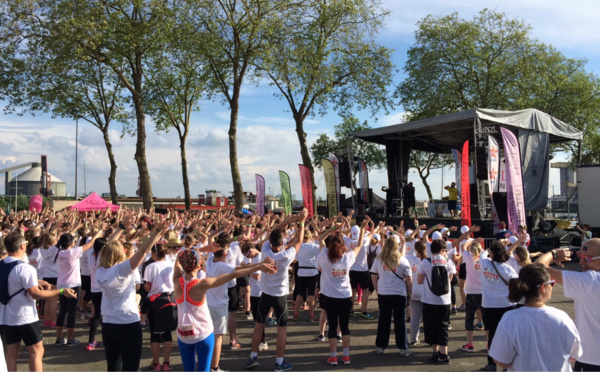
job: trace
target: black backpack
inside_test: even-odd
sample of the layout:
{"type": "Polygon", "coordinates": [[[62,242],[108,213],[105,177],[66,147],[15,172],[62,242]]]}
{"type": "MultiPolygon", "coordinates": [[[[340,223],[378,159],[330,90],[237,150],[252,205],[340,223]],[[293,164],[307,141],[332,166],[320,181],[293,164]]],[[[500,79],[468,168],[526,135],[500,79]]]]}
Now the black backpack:
{"type": "Polygon", "coordinates": [[[13,294],[9,294],[8,285],[8,279],[11,272],[15,266],[24,262],[20,260],[17,260],[10,263],[6,263],[3,259],[0,263],[0,303],[3,305],[7,305],[12,298],[26,289],[22,288],[18,291],[13,294]]]}
{"type": "Polygon", "coordinates": [[[371,251],[371,246],[369,245],[367,253],[367,262],[369,271],[371,269],[375,259],[377,256],[377,248],[376,246],[374,251],[371,251]]]}
{"type": "MultiPolygon", "coordinates": [[[[449,293],[450,288],[449,287],[448,273],[447,269],[445,265],[432,265],[432,274],[431,272],[432,279],[430,284],[428,277],[426,277],[430,290],[434,295],[438,296],[442,296],[449,293]]],[[[432,263],[431,257],[426,259],[431,263],[432,263]]]]}

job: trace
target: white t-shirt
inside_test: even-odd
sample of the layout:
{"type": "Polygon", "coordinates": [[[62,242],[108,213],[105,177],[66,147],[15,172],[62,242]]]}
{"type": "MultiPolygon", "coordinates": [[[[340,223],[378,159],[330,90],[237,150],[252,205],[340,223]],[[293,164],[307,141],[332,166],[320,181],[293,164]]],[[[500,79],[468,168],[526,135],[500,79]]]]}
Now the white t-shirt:
{"type": "MultiPolygon", "coordinates": [[[[30,324],[39,321],[34,299],[25,291],[31,288],[38,285],[37,273],[34,267],[24,262],[15,266],[9,275],[8,280],[8,293],[11,295],[24,288],[24,290],[13,297],[7,305],[0,305],[0,325],[5,325],[16,326],[30,324]]],[[[7,264],[21,259],[9,256],[4,259],[7,264]]]]}
{"type": "MultiPolygon", "coordinates": [[[[229,244],[229,249],[225,261],[225,262],[235,267],[240,266],[243,261],[244,257],[242,253],[238,242],[233,242],[229,244]]],[[[227,288],[231,288],[236,286],[236,280],[234,279],[227,283],[227,288]]]]}
{"type": "Polygon", "coordinates": [[[28,258],[29,264],[33,266],[36,270],[38,275],[38,278],[42,278],[41,274],[40,276],[41,268],[42,260],[43,260],[41,252],[42,248],[34,248],[28,258]]]}
{"type": "MultiPolygon", "coordinates": [[[[90,273],[88,264],[88,260],[89,256],[86,250],[86,253],[81,256],[79,260],[80,260],[81,275],[84,276],[90,276],[90,273]]],[[[81,238],[79,244],[82,245],[90,242],[92,238],[88,237],[84,243],[81,238]]],[[[92,250],[94,249],[89,249],[92,250]]]]}
{"type": "Polygon", "coordinates": [[[583,272],[574,272],[562,270],[564,297],[574,298],[575,316],[575,322],[581,337],[581,343],[583,351],[582,356],[577,359],[580,362],[595,365],[600,365],[600,319],[599,315],[600,303],[600,272],[589,271],[583,272]]]}
{"type": "Polygon", "coordinates": [[[74,247],[74,248],[62,250],[59,252],[57,261],[58,265],[57,289],[68,288],[72,288],[81,286],[80,264],[79,259],[83,253],[83,247],[74,247]]]}
{"type": "Polygon", "coordinates": [[[267,257],[271,258],[275,261],[274,265],[277,272],[267,275],[261,275],[260,280],[260,287],[262,292],[268,295],[277,297],[282,296],[287,296],[289,292],[289,279],[288,270],[289,266],[294,260],[296,256],[296,250],[293,248],[286,249],[284,245],[279,252],[273,252],[270,244],[263,246],[261,254],[263,260],[267,257]]]}
{"type": "Polygon", "coordinates": [[[345,252],[339,260],[334,263],[330,262],[327,256],[327,250],[325,247],[321,252],[317,259],[317,267],[321,272],[320,287],[323,294],[329,297],[336,298],[350,298],[352,295],[352,291],[349,278],[349,271],[355,260],[355,255],[353,251],[345,252]]]}
{"type": "Polygon", "coordinates": [[[475,260],[469,250],[463,250],[463,262],[465,263],[466,271],[466,279],[464,289],[464,294],[482,294],[481,267],[478,256],[475,260]]]}
{"type": "Polygon", "coordinates": [[[435,255],[431,257],[430,256],[431,262],[427,259],[422,260],[417,269],[417,273],[425,275],[422,293],[421,302],[434,305],[451,305],[451,291],[444,295],[438,296],[432,293],[429,286],[432,281],[432,272],[433,266],[445,266],[449,275],[448,280],[448,288],[450,288],[450,279],[455,272],[456,274],[456,270],[451,260],[446,259],[443,255],[435,255]]]}
{"type": "Polygon", "coordinates": [[[174,262],[168,261],[166,259],[162,261],[156,261],[148,265],[145,270],[143,281],[151,283],[151,287],[148,293],[148,297],[159,294],[166,293],[172,293],[174,290],[173,278],[174,262]]]}
{"type": "Polygon", "coordinates": [[[414,241],[410,241],[408,239],[405,243],[405,257],[415,256],[414,245],[414,241]]]}
{"type": "Polygon", "coordinates": [[[298,277],[309,277],[313,276],[318,275],[318,271],[316,268],[316,259],[320,252],[320,248],[319,244],[309,243],[302,243],[296,255],[296,259],[299,267],[298,272],[298,277]],[[311,267],[314,269],[306,269],[302,267],[311,267]]]}
{"type": "MultiPolygon", "coordinates": [[[[350,269],[352,271],[356,271],[363,272],[368,271],[367,250],[370,246],[369,242],[365,239],[356,257],[356,259],[354,263],[350,269]]],[[[354,248],[349,248],[347,249],[351,250],[354,248]]]]}
{"type": "MultiPolygon", "coordinates": [[[[96,274],[100,261],[100,257],[96,258],[94,255],[94,251],[95,250],[91,249],[83,254],[88,256],[88,266],[90,273],[91,293],[98,293],[102,291],[98,284],[96,278],[96,274]]],[[[134,272],[139,272],[139,270],[134,270],[134,272]]]]}
{"type": "Polygon", "coordinates": [[[42,259],[42,264],[41,269],[43,278],[57,278],[58,274],[58,265],[57,260],[55,263],[55,259],[58,252],[58,248],[56,246],[52,246],[47,249],[41,249],[42,259]]]}
{"type": "Polygon", "coordinates": [[[417,277],[417,269],[421,261],[420,257],[414,256],[407,256],[406,258],[410,265],[413,279],[412,284],[412,291],[411,300],[421,301],[423,288],[423,284],[418,284],[417,277]]]}
{"type": "MultiPolygon", "coordinates": [[[[227,292],[228,288],[227,284],[223,284],[223,285],[209,289],[206,293],[206,298],[208,306],[213,307],[220,307],[227,306],[229,300],[227,292]]],[[[206,276],[212,278],[222,275],[231,273],[235,271],[235,266],[229,264],[225,262],[215,262],[214,257],[210,257],[206,262],[206,276]]]]}
{"type": "Polygon", "coordinates": [[[378,287],[377,292],[381,295],[394,295],[407,296],[407,286],[405,281],[399,278],[412,277],[412,273],[409,261],[405,257],[401,257],[399,264],[395,267],[391,268],[385,264],[377,257],[374,262],[370,272],[378,275],[378,282],[377,280],[378,287]]]}
{"type": "MultiPolygon", "coordinates": [[[[255,280],[250,274],[249,284],[250,288],[250,293],[251,297],[259,297],[263,294],[260,288],[260,277],[259,275],[259,280],[255,280]]],[[[262,262],[261,256],[260,252],[258,255],[251,260],[251,264],[257,264],[262,262]]],[[[256,274],[261,275],[261,271],[257,271],[252,274],[256,274]]]]}
{"type": "Polygon", "coordinates": [[[547,306],[540,308],[524,307],[505,313],[499,324],[489,353],[491,357],[503,363],[512,364],[508,371],[572,371],[568,358],[577,358],[582,354],[580,337],[574,323],[564,311],[547,306]]]}
{"type": "Polygon", "coordinates": [[[136,289],[134,275],[129,260],[127,260],[108,268],[98,267],[96,274],[96,279],[98,284],[102,291],[102,297],[101,310],[104,323],[115,324],[129,324],[140,321],[139,312],[136,300],[136,289]]]}
{"type": "Polygon", "coordinates": [[[482,307],[487,308],[505,308],[515,305],[508,300],[508,287],[499,276],[498,273],[508,282],[512,278],[517,278],[518,276],[512,267],[505,263],[494,262],[498,272],[495,270],[491,259],[489,259],[487,251],[483,251],[480,257],[481,272],[482,292],[482,307]]]}

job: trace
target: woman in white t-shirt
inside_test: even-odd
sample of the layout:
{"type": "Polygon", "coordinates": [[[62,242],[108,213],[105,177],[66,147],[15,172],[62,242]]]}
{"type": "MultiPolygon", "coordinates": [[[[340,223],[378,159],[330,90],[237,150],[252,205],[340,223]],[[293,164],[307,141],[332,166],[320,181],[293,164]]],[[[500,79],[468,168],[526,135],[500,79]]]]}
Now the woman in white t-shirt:
{"type": "MultiPolygon", "coordinates": [[[[81,287],[80,264],[79,259],[83,253],[92,247],[95,239],[99,237],[100,233],[99,230],[93,238],[87,243],[81,246],[75,247],[75,240],[70,233],[66,233],[62,234],[57,245],[60,248],[55,259],[58,265],[57,288],[60,289],[72,288],[77,294],[81,287]]],[[[57,319],[56,338],[55,345],[62,345],[73,346],[81,343],[74,338],[74,331],[77,307],[78,302],[77,298],[71,298],[61,295],[59,298],[59,313],[57,319]],[[65,317],[67,322],[67,341],[63,337],[63,328],[65,321],[65,317]]]]}
{"type": "MultiPolygon", "coordinates": [[[[328,334],[330,351],[331,355],[327,362],[333,366],[338,365],[337,350],[337,329],[339,324],[342,335],[343,356],[342,360],[344,364],[350,364],[349,350],[351,341],[349,326],[350,313],[352,309],[352,291],[349,276],[349,271],[363,245],[356,244],[351,252],[345,247],[344,242],[339,234],[329,236],[326,242],[327,252],[323,251],[317,259],[317,267],[321,272],[320,288],[321,292],[321,307],[326,310],[329,327],[328,334]]],[[[363,241],[366,220],[364,220],[360,229],[358,241],[363,241]]]]}
{"type": "Polygon", "coordinates": [[[102,291],[102,333],[107,363],[107,370],[114,371],[122,370],[127,371],[138,371],[142,348],[142,331],[139,314],[139,310],[136,301],[136,286],[134,274],[146,255],[160,237],[164,228],[163,223],[157,223],[149,237],[143,242],[137,251],[130,259],[126,260],[122,244],[118,241],[112,241],[106,244],[100,251],[100,265],[96,272],[96,280],[102,291]]]}
{"type": "Polygon", "coordinates": [[[371,279],[378,294],[379,313],[376,342],[377,354],[382,355],[389,344],[392,316],[393,314],[396,346],[400,349],[400,356],[408,356],[412,353],[409,348],[405,322],[406,307],[412,292],[412,274],[409,261],[403,256],[404,246],[404,240],[403,236],[392,235],[385,240],[381,253],[375,259],[371,271],[371,279]]]}
{"type": "MultiPolygon", "coordinates": [[[[58,252],[58,248],[56,247],[57,237],[55,233],[44,233],[42,236],[42,247],[41,251],[42,260],[40,268],[40,272],[42,279],[52,285],[57,285],[58,265],[56,262],[56,256],[58,252]]],[[[58,296],[56,297],[44,300],[44,318],[43,327],[56,327],[56,323],[58,304],[58,296]]]]}
{"type": "MultiPolygon", "coordinates": [[[[485,329],[488,333],[488,351],[493,344],[493,340],[499,323],[503,315],[507,312],[514,309],[515,304],[508,299],[508,281],[512,278],[518,277],[515,271],[508,263],[509,255],[503,244],[497,241],[492,243],[491,247],[480,255],[482,291],[482,312],[485,329]]],[[[483,368],[496,370],[496,366],[492,357],[488,355],[488,365],[483,368]]]]}
{"type": "MultiPolygon", "coordinates": [[[[482,294],[481,271],[481,266],[479,260],[482,250],[480,242],[472,239],[462,244],[463,253],[460,260],[465,264],[466,276],[464,288],[465,298],[465,327],[467,340],[467,344],[462,346],[462,350],[469,352],[474,352],[473,339],[473,335],[475,315],[477,315],[480,320],[481,316],[482,294]]],[[[476,329],[482,329],[479,322],[476,329]]]]}
{"type": "Polygon", "coordinates": [[[305,230],[304,241],[301,245],[296,256],[298,263],[298,271],[296,277],[296,284],[297,296],[295,300],[295,305],[293,319],[298,321],[300,306],[304,300],[303,295],[306,293],[308,297],[309,315],[309,320],[313,322],[317,320],[314,314],[315,302],[315,294],[319,272],[316,267],[316,260],[321,250],[320,244],[314,243],[312,232],[305,230]]]}
{"type": "Polygon", "coordinates": [[[427,248],[424,242],[415,240],[413,246],[414,255],[404,257],[409,261],[413,278],[412,287],[412,294],[409,300],[410,308],[410,345],[419,345],[420,325],[422,318],[423,305],[421,301],[423,285],[418,283],[415,279],[417,274],[417,269],[421,261],[427,258],[427,248]]]}
{"type": "Polygon", "coordinates": [[[146,267],[144,274],[145,289],[148,293],[148,298],[149,304],[147,317],[149,322],[151,350],[153,361],[148,370],[156,370],[157,366],[165,370],[170,370],[170,356],[172,348],[172,333],[176,328],[177,324],[176,317],[176,305],[173,293],[174,288],[173,279],[173,275],[174,261],[165,259],[169,252],[169,247],[162,244],[155,244],[151,250],[151,255],[153,262],[146,267]],[[160,364],[160,344],[163,344],[163,365],[160,364]]]}
{"type": "Polygon", "coordinates": [[[518,279],[510,279],[509,284],[509,299],[513,302],[518,302],[521,298],[525,298],[525,306],[513,311],[507,312],[501,319],[489,354],[499,366],[510,371],[572,371],[570,361],[575,361],[582,353],[580,336],[574,322],[564,311],[545,305],[552,295],[554,283],[546,269],[541,264],[534,264],[523,267],[519,273],[518,279]],[[547,333],[551,329],[551,338],[547,333]]]}
{"type": "Polygon", "coordinates": [[[42,245],[42,238],[39,236],[34,236],[29,242],[27,249],[26,255],[28,259],[29,264],[33,266],[37,270],[38,278],[42,278],[41,271],[41,266],[43,258],[41,253],[42,245]]]}

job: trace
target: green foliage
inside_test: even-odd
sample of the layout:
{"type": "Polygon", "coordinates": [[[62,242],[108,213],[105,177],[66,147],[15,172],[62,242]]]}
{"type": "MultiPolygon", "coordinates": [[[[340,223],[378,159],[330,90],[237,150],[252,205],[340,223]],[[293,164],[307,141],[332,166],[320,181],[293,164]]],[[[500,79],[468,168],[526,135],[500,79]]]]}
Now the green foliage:
{"type": "Polygon", "coordinates": [[[335,125],[334,130],[334,137],[332,138],[324,134],[320,134],[316,142],[310,148],[313,164],[316,168],[321,169],[321,159],[327,158],[330,152],[338,156],[348,153],[348,139],[352,144],[352,149],[353,155],[362,159],[366,162],[369,169],[386,169],[386,161],[385,150],[379,145],[361,140],[357,138],[348,136],[351,132],[366,130],[371,128],[365,120],[362,124],[357,118],[351,116],[343,119],[342,123],[335,125]]]}
{"type": "MultiPolygon", "coordinates": [[[[461,19],[457,13],[442,17],[428,16],[418,23],[418,28],[415,34],[416,42],[408,51],[408,59],[404,67],[407,77],[396,89],[395,95],[406,110],[411,113],[411,121],[473,108],[490,108],[506,110],[518,110],[528,108],[536,108],[573,125],[584,132],[583,162],[599,162],[600,150],[597,145],[600,141],[600,81],[598,76],[585,72],[585,60],[568,58],[551,46],[540,42],[530,36],[530,27],[520,20],[508,19],[504,14],[485,9],[470,20],[461,19]]],[[[561,147],[576,155],[576,145],[566,144],[561,147]]]]}

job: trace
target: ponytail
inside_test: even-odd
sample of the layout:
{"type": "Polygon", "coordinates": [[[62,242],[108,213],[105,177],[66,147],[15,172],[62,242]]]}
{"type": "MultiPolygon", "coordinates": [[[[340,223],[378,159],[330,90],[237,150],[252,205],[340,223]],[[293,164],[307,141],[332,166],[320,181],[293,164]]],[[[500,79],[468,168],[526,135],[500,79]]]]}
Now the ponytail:
{"type": "Polygon", "coordinates": [[[508,299],[512,302],[519,302],[524,296],[526,301],[538,298],[540,295],[540,286],[550,280],[550,275],[542,264],[531,264],[524,267],[520,270],[518,278],[509,279],[509,292],[508,299]]]}

